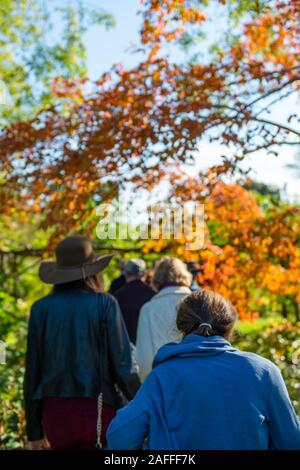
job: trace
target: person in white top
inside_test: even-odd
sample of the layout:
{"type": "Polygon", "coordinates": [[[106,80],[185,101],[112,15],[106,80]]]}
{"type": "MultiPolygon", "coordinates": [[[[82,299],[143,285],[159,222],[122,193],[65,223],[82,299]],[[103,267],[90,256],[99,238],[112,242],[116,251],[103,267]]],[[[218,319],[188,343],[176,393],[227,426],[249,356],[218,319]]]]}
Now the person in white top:
{"type": "Polygon", "coordinates": [[[165,257],[160,260],[156,266],[152,282],[154,289],[158,292],[149,302],[145,303],[141,309],[138,323],[136,349],[136,358],[139,368],[139,374],[142,382],[151,370],[154,357],[160,347],[169,342],[180,342],[181,336],[176,327],[176,321],[177,305],[180,300],[191,292],[189,287],[192,281],[192,276],[183,262],[176,258],[170,257],[165,257]]]}

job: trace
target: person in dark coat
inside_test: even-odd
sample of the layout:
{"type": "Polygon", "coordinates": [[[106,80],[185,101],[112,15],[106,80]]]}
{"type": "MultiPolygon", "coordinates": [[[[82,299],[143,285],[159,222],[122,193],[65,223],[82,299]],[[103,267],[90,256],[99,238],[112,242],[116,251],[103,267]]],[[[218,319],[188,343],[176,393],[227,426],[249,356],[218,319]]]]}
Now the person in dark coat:
{"type": "Polygon", "coordinates": [[[190,286],[190,290],[193,292],[200,290],[201,288],[198,282],[197,278],[201,270],[199,263],[196,263],[192,261],[190,261],[186,263],[186,265],[188,270],[192,275],[192,282],[190,286]]]}
{"type": "Polygon", "coordinates": [[[114,295],[118,302],[126,325],[130,340],[134,345],[136,342],[137,326],[141,307],[155,295],[155,291],[149,286],[143,282],[141,278],[146,274],[146,265],[143,259],[130,259],[125,265],[124,269],[126,280],[126,284],[120,289],[116,291],[114,295]]]}
{"type": "Polygon", "coordinates": [[[124,260],[121,260],[120,263],[120,271],[121,271],[120,275],[111,282],[109,290],[109,293],[113,295],[116,291],[124,286],[126,282],[126,279],[124,271],[124,267],[125,263],[124,260]]]}
{"type": "Polygon", "coordinates": [[[49,442],[52,449],[94,449],[105,443],[106,429],[118,409],[134,397],[140,385],[137,369],[132,362],[131,347],[127,332],[117,301],[111,295],[100,292],[101,288],[99,274],[108,264],[112,255],[99,255],[93,251],[91,241],[84,237],[73,236],[67,238],[58,244],[56,251],[56,262],[45,261],[41,264],[39,274],[42,281],[54,285],[52,293],[38,300],[32,305],[29,323],[24,390],[27,433],[30,450],[40,450],[46,448],[49,442]]]}

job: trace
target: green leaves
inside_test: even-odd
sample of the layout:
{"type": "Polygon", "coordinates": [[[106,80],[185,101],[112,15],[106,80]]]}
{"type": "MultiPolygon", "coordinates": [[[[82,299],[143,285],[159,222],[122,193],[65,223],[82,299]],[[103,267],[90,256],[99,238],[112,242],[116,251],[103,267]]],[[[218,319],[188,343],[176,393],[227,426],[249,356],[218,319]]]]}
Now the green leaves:
{"type": "Polygon", "coordinates": [[[84,7],[82,2],[76,2],[63,7],[57,7],[58,3],[38,0],[2,0],[0,7],[0,80],[7,96],[5,103],[0,103],[0,125],[4,125],[17,120],[34,116],[41,106],[49,106],[57,100],[51,94],[50,86],[52,79],[58,76],[66,78],[83,78],[86,74],[86,54],[84,42],[84,34],[89,27],[100,24],[106,28],[114,27],[114,19],[110,14],[102,10],[92,10],[84,7]]]}
{"type": "Polygon", "coordinates": [[[300,359],[300,323],[293,325],[287,321],[279,321],[276,319],[270,319],[264,324],[255,322],[247,325],[242,323],[233,341],[233,344],[243,350],[250,351],[260,355],[274,362],[280,369],[288,389],[292,401],[297,413],[300,413],[299,393],[300,373],[299,363],[300,359]]]}

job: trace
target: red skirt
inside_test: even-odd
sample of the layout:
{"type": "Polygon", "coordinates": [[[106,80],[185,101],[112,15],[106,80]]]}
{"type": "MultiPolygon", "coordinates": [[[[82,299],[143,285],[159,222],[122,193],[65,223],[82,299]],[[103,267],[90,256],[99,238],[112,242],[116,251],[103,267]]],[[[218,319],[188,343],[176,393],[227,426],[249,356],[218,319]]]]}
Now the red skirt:
{"type": "MultiPolygon", "coordinates": [[[[53,450],[76,449],[95,450],[97,441],[97,400],[93,398],[79,397],[48,397],[43,399],[42,414],[42,422],[45,434],[53,450]]],[[[107,404],[103,404],[102,415],[102,425],[101,440],[102,444],[106,444],[106,432],[110,423],[115,416],[116,410],[107,404]]]]}

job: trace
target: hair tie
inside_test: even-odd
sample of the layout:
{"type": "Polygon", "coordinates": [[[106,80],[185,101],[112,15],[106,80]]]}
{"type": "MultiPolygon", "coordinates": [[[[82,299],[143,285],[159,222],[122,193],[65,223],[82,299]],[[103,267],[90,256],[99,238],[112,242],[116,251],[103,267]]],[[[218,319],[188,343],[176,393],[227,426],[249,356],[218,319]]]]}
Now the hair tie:
{"type": "Polygon", "coordinates": [[[207,327],[211,330],[213,329],[211,324],[209,323],[200,323],[199,326],[199,328],[203,327],[207,327]]]}

